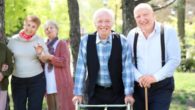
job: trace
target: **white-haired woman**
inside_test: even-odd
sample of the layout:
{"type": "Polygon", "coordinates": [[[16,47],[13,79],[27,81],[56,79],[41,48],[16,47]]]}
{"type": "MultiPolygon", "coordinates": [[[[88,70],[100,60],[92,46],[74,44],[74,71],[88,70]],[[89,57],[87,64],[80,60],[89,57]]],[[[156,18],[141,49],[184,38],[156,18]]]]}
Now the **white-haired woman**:
{"type": "Polygon", "coordinates": [[[47,21],[44,26],[44,31],[48,38],[47,42],[48,52],[49,50],[49,55],[45,55],[46,59],[48,59],[48,63],[45,64],[45,70],[47,90],[47,96],[48,110],[74,110],[74,105],[73,105],[71,100],[73,96],[73,92],[72,94],[73,88],[73,80],[71,76],[70,65],[70,55],[68,47],[65,41],[61,40],[58,39],[58,25],[53,21],[47,21]]]}

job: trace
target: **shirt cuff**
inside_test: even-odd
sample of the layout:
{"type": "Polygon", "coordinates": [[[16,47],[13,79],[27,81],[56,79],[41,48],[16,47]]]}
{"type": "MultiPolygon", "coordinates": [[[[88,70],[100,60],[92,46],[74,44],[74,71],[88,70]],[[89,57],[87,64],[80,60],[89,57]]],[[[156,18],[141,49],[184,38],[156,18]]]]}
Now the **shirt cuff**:
{"type": "Polygon", "coordinates": [[[155,74],[153,75],[157,82],[158,82],[164,79],[160,74],[155,74]]]}
{"type": "Polygon", "coordinates": [[[134,87],[129,88],[131,89],[125,89],[125,94],[126,96],[131,95],[133,95],[134,89],[134,87]]]}

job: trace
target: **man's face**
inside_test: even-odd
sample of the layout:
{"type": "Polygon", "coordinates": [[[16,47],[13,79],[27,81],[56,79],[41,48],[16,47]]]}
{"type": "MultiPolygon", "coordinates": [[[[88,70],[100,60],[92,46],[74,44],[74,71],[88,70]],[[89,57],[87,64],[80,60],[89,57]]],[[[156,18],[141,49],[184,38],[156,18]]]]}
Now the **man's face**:
{"type": "Polygon", "coordinates": [[[113,23],[111,15],[105,12],[101,12],[103,13],[99,13],[96,18],[95,21],[95,25],[98,33],[100,37],[100,38],[105,39],[108,37],[111,32],[112,27],[113,23]]]}
{"type": "Polygon", "coordinates": [[[154,14],[153,11],[147,8],[139,8],[141,9],[137,9],[134,13],[135,20],[137,24],[138,27],[141,28],[142,31],[147,31],[153,29],[154,24],[155,20],[154,14]]]}

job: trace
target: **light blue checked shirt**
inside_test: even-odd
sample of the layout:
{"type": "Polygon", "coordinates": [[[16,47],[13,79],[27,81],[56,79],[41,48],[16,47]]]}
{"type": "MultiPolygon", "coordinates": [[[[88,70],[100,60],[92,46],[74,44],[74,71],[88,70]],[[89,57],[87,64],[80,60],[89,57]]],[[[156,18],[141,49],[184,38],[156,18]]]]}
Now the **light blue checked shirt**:
{"type": "MultiPolygon", "coordinates": [[[[98,56],[100,67],[100,69],[98,73],[98,76],[96,84],[103,86],[112,86],[108,68],[108,61],[110,56],[112,45],[112,38],[115,36],[109,35],[108,39],[104,40],[101,40],[97,33],[96,38],[96,43],[98,56]]],[[[86,77],[87,77],[87,73],[86,56],[87,52],[86,50],[88,38],[88,35],[87,35],[83,37],[82,38],[80,44],[76,70],[75,76],[74,95],[83,95],[86,77]]],[[[134,76],[132,72],[131,54],[129,46],[126,39],[123,35],[120,35],[122,48],[122,69],[123,67],[122,74],[123,82],[125,89],[125,95],[132,95],[133,91],[134,91],[133,86],[134,88],[134,76]]]]}

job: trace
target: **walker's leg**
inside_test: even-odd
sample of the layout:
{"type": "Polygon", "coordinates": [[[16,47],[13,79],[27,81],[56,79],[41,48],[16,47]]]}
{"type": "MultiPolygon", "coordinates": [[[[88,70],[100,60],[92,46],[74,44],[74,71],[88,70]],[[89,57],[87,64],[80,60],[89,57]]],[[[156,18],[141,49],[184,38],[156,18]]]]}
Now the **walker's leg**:
{"type": "Polygon", "coordinates": [[[75,110],[79,110],[78,102],[76,102],[75,106],[75,110]]]}
{"type": "Polygon", "coordinates": [[[130,110],[131,107],[129,103],[128,102],[127,109],[128,110],[130,110]]]}

